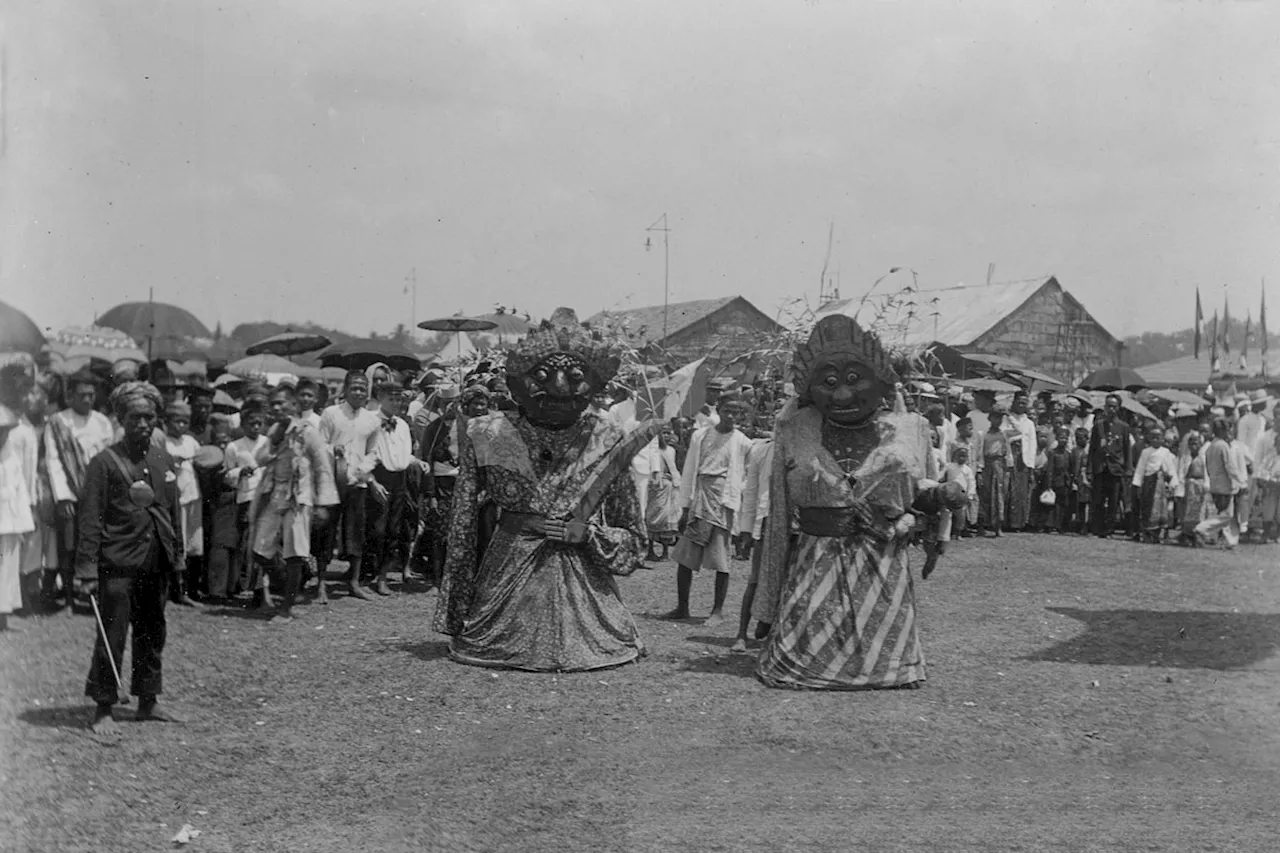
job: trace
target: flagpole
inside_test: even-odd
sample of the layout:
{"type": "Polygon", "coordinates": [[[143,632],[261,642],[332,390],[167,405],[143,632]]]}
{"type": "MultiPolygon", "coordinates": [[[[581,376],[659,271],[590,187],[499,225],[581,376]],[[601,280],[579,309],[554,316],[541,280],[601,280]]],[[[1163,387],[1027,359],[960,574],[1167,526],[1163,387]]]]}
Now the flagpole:
{"type": "Polygon", "coordinates": [[[150,364],[152,360],[153,343],[155,323],[154,316],[154,287],[149,288],[148,310],[149,318],[149,327],[147,357],[149,366],[147,371],[150,371],[150,364]]]}

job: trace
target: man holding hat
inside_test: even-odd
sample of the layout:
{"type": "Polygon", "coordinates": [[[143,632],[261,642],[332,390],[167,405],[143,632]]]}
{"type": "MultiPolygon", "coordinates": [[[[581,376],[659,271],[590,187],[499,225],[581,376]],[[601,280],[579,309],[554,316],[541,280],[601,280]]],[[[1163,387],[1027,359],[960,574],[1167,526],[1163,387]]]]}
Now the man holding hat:
{"type": "Polygon", "coordinates": [[[88,465],[78,507],[79,538],[75,565],[77,577],[100,596],[102,629],[96,641],[84,692],[98,705],[91,726],[97,733],[113,728],[112,709],[118,698],[118,663],[122,660],[128,629],[133,628],[131,693],[139,697],[137,720],[175,721],[174,717],[156,705],[162,686],[162,655],[166,636],[165,607],[170,585],[181,574],[185,558],[180,537],[179,503],[171,457],[151,441],[163,404],[158,390],[149,383],[135,381],[122,383],[111,393],[111,406],[124,431],[123,439],[95,456],[88,465]]]}
{"type": "Polygon", "coordinates": [[[114,442],[114,426],[106,415],[94,410],[98,389],[98,379],[86,370],[68,377],[66,385],[67,408],[50,417],[44,435],[48,479],[56,506],[57,560],[66,602],[70,607],[77,537],[77,505],[84,487],[87,467],[91,459],[114,442]]]}

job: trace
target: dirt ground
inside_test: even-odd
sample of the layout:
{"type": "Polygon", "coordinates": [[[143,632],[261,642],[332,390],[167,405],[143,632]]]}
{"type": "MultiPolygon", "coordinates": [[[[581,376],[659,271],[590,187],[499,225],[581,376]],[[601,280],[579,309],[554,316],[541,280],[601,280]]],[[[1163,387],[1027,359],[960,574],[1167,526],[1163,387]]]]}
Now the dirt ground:
{"type": "MultiPolygon", "coordinates": [[[[1280,793],[1280,548],[1242,548],[1230,553],[1064,537],[1023,535],[957,544],[936,576],[916,586],[930,681],[924,690],[831,694],[769,690],[752,678],[752,657],[729,652],[734,626],[660,622],[649,615],[673,605],[674,569],[670,562],[622,581],[623,595],[638,617],[650,655],[640,663],[609,671],[559,676],[489,671],[451,663],[444,640],[429,629],[435,593],[408,593],[369,603],[340,598],[327,608],[310,605],[292,625],[275,626],[239,609],[170,610],[164,697],[189,718],[185,725],[122,723],[120,738],[99,741],[84,728],[91,709],[81,694],[95,628],[92,617],[64,613],[19,621],[21,633],[0,637],[0,850],[143,851],[177,849],[172,838],[185,823],[200,831],[189,851],[1090,851],[1275,851],[1280,845],[1275,809],[1280,793]]],[[[708,612],[712,578],[695,578],[695,614],[708,612]]],[[[729,594],[735,609],[743,587],[738,578],[729,594]]]]}

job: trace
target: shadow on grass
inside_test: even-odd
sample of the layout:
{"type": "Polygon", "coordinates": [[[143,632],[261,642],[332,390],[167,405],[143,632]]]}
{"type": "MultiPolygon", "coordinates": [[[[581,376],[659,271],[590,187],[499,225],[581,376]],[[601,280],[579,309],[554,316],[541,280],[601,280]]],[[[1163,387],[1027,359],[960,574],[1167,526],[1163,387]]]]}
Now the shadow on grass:
{"type": "Polygon", "coordinates": [[[754,675],[757,656],[755,652],[715,655],[705,655],[685,662],[682,671],[707,674],[735,676],[743,678],[754,679],[754,675]]]}
{"type": "Polygon", "coordinates": [[[1270,658],[1280,647],[1280,614],[1206,612],[1202,611],[1087,610],[1054,606],[1048,610],[1083,622],[1087,629],[1081,635],[1024,658],[1031,661],[1131,666],[1150,666],[1225,670],[1246,667],[1270,658]]]}
{"type": "Polygon", "coordinates": [[[409,653],[421,660],[427,662],[449,658],[449,643],[445,641],[430,641],[428,642],[406,643],[389,643],[391,647],[399,651],[409,653]]]}
{"type": "Polygon", "coordinates": [[[735,637],[700,635],[686,637],[686,642],[718,647],[729,648],[735,643],[735,637]]]}
{"type": "Polygon", "coordinates": [[[255,621],[266,621],[275,613],[275,609],[263,608],[251,608],[234,605],[206,605],[199,612],[203,615],[220,617],[224,616],[255,621]]]}
{"type": "MultiPolygon", "coordinates": [[[[29,709],[18,714],[18,719],[26,724],[39,727],[52,728],[88,729],[94,710],[94,704],[86,698],[84,704],[76,705],[42,707],[29,709]]],[[[113,714],[117,721],[132,721],[135,710],[130,705],[117,705],[113,714]]]]}

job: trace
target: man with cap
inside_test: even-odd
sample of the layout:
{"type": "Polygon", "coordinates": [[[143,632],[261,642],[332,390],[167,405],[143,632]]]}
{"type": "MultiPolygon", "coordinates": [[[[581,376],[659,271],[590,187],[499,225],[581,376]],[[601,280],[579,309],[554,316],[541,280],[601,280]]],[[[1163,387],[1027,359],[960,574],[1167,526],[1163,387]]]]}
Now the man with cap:
{"type": "Polygon", "coordinates": [[[188,380],[186,392],[186,400],[191,410],[189,432],[199,445],[209,444],[212,440],[212,432],[209,419],[213,411],[213,402],[214,390],[203,377],[193,377],[188,380]]]}
{"type": "Polygon", "coordinates": [[[159,391],[148,383],[135,381],[122,383],[111,393],[111,406],[125,433],[122,439],[90,460],[78,504],[79,537],[75,565],[77,577],[87,584],[90,595],[99,595],[103,631],[97,637],[85,690],[97,707],[91,726],[98,733],[113,727],[112,709],[118,699],[116,671],[123,654],[129,627],[133,628],[131,692],[140,698],[136,716],[140,720],[175,721],[174,717],[156,705],[162,686],[162,655],[166,635],[165,608],[170,586],[183,569],[184,556],[180,535],[179,503],[172,461],[167,452],[151,442],[163,403],[159,391]]]}
{"type": "Polygon", "coordinates": [[[1086,483],[1091,493],[1091,514],[1094,534],[1102,539],[1111,536],[1120,512],[1123,485],[1133,477],[1133,460],[1130,452],[1132,441],[1129,427],[1120,417],[1121,399],[1116,393],[1108,393],[1101,418],[1096,418],[1090,441],[1086,483]]]}
{"type": "MultiPolygon", "coordinates": [[[[348,583],[351,596],[363,600],[371,600],[369,593],[360,584],[361,568],[366,530],[366,498],[373,465],[367,455],[371,440],[381,425],[380,417],[368,408],[370,387],[368,378],[363,371],[348,371],[343,388],[343,400],[325,410],[321,417],[320,434],[343,471],[338,484],[341,500],[340,518],[330,528],[337,540],[338,556],[349,561],[348,583]]],[[[318,587],[317,602],[327,602],[327,593],[323,581],[331,555],[328,545],[316,556],[317,569],[321,582],[318,587]]]]}
{"type": "Polygon", "coordinates": [[[66,382],[66,397],[69,407],[50,417],[44,433],[45,451],[48,479],[55,504],[55,522],[57,537],[58,564],[66,603],[71,604],[77,533],[77,505],[84,486],[88,463],[100,452],[114,442],[115,430],[110,418],[94,409],[98,388],[97,378],[86,371],[73,374],[66,382]]]}
{"type": "Polygon", "coordinates": [[[374,397],[378,403],[379,428],[370,440],[368,452],[372,467],[367,492],[366,556],[369,568],[376,573],[375,591],[380,595],[390,595],[387,573],[399,547],[408,498],[408,469],[413,463],[412,440],[408,423],[400,415],[403,390],[398,383],[387,381],[374,386],[374,397]]]}
{"type": "Polygon", "coordinates": [[[710,426],[714,426],[719,423],[718,402],[720,396],[732,386],[732,381],[724,378],[718,378],[707,381],[704,404],[694,416],[694,429],[700,429],[710,426]]]}

